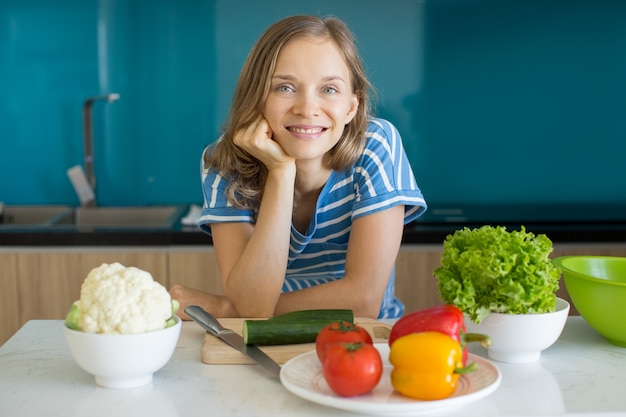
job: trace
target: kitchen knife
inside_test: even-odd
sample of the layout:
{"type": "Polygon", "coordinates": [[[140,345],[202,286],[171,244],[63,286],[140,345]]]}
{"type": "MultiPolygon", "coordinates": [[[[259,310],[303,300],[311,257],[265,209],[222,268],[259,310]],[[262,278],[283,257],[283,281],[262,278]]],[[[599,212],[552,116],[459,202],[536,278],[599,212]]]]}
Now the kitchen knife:
{"type": "Polygon", "coordinates": [[[214,336],[222,340],[234,348],[243,353],[251,358],[274,376],[279,377],[281,367],[270,357],[261,350],[255,345],[245,345],[243,337],[233,331],[234,330],[224,328],[215,317],[200,307],[195,306],[189,306],[184,309],[185,313],[194,321],[214,336]]]}

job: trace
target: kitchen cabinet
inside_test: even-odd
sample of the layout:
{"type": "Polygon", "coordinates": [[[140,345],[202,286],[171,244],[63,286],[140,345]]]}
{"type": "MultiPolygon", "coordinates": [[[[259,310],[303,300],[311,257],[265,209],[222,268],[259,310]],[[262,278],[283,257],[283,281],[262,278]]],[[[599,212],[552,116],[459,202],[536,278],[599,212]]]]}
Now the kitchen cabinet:
{"type": "MultiPolygon", "coordinates": [[[[126,266],[135,266],[150,272],[154,278],[168,288],[174,284],[181,284],[218,294],[224,294],[214,251],[211,245],[193,246],[126,247],[103,247],[81,248],[74,247],[46,248],[19,247],[0,251],[0,312],[2,319],[0,323],[0,344],[4,343],[17,329],[31,319],[63,319],[72,302],[79,298],[80,286],[89,271],[102,263],[119,262],[126,266]]],[[[441,304],[433,271],[439,266],[442,250],[441,245],[413,245],[402,245],[396,261],[396,292],[408,312],[441,304]]],[[[595,255],[626,256],[626,243],[605,244],[556,244],[552,257],[567,255],[595,255]]],[[[565,286],[563,281],[557,295],[569,301],[565,286]]],[[[578,314],[572,305],[571,314],[578,314]]]]}
{"type": "Polygon", "coordinates": [[[405,312],[411,312],[420,309],[430,307],[441,304],[438,293],[437,281],[432,273],[440,264],[442,250],[441,245],[402,245],[396,261],[396,295],[405,304],[405,312]]]}
{"type": "Polygon", "coordinates": [[[219,271],[215,254],[212,246],[192,246],[190,247],[171,247],[169,254],[169,263],[168,267],[169,285],[180,284],[201,290],[217,294],[224,294],[219,271]]]}
{"type": "Polygon", "coordinates": [[[0,324],[0,345],[4,343],[8,338],[18,330],[23,323],[18,319],[18,305],[16,297],[18,286],[17,261],[17,255],[14,253],[0,253],[0,315],[1,319],[0,324]]]}

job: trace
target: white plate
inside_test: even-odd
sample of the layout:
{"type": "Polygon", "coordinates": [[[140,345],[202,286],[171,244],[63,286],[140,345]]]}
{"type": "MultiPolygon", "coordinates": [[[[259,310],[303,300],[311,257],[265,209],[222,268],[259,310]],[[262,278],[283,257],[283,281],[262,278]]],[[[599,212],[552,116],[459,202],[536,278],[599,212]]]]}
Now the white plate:
{"type": "Polygon", "coordinates": [[[388,344],[375,344],[383,359],[383,374],[379,383],[372,392],[357,397],[341,397],[334,393],[324,379],[320,363],[314,350],[294,357],[282,366],[280,379],[284,387],[295,395],[319,404],[349,411],[373,415],[377,414],[394,415],[419,415],[456,407],[485,397],[497,389],[501,381],[501,375],[497,367],[487,360],[471,353],[467,362],[475,362],[479,365],[477,371],[461,376],[455,393],[450,397],[442,400],[424,401],[415,400],[401,395],[394,390],[389,377],[393,366],[388,362],[389,350],[388,344]]]}

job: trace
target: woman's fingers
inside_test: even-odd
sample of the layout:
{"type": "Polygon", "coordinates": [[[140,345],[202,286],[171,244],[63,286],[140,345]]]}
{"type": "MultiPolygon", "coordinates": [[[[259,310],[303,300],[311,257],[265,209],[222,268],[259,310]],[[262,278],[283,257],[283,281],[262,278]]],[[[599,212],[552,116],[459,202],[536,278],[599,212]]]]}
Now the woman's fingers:
{"type": "Polygon", "coordinates": [[[218,296],[178,284],[174,284],[169,291],[171,297],[179,301],[180,305],[177,315],[183,320],[191,320],[184,312],[185,308],[191,305],[199,305],[214,315],[219,315],[218,296]]]}
{"type": "Polygon", "coordinates": [[[269,125],[265,119],[259,119],[251,124],[238,130],[234,136],[234,144],[245,150],[259,160],[269,169],[275,166],[289,162],[294,159],[287,155],[283,149],[272,137],[272,132],[269,125]]]}

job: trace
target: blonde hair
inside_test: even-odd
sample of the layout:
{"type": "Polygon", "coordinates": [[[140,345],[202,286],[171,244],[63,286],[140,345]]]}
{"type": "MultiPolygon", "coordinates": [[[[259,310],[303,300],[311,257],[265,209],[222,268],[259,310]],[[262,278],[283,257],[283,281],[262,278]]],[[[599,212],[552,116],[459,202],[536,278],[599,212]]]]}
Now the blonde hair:
{"type": "Polygon", "coordinates": [[[355,163],[364,149],[367,121],[371,111],[370,94],[373,88],[366,76],[352,33],[342,21],[334,17],[321,18],[303,15],[284,18],[270,26],[252,48],[244,64],[238,79],[228,119],[222,137],[204,156],[204,168],[217,169],[230,183],[227,193],[227,199],[237,208],[258,209],[261,200],[267,174],[267,169],[261,162],[234,144],[233,138],[236,131],[253,123],[260,115],[264,104],[269,94],[270,85],[279,53],[286,43],[296,38],[327,38],[334,42],[342,54],[351,75],[352,92],[360,99],[356,114],[346,127],[338,143],[328,152],[326,160],[330,169],[337,170],[345,170],[355,163]]]}

